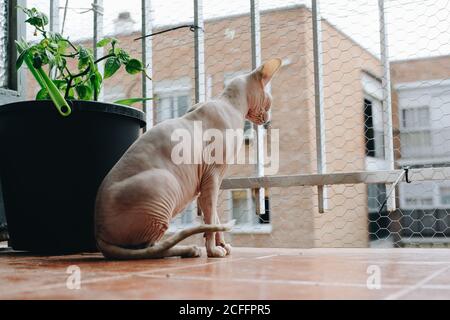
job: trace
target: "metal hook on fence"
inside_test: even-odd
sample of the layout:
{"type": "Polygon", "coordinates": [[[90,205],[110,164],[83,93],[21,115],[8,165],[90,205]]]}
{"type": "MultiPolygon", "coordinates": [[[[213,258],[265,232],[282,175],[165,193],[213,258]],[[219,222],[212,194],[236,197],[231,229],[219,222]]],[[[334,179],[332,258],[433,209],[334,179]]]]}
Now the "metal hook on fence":
{"type": "Polygon", "coordinates": [[[409,171],[410,167],[409,166],[405,166],[407,167],[404,167],[405,175],[405,180],[407,183],[411,183],[409,176],[409,171]]]}
{"type": "Polygon", "coordinates": [[[403,177],[404,176],[405,176],[405,180],[407,183],[411,183],[411,181],[409,175],[409,171],[410,167],[408,166],[403,168],[403,172],[398,176],[397,180],[393,183],[391,188],[389,192],[386,196],[378,212],[378,215],[380,215],[383,209],[392,193],[395,189],[397,185],[403,177]]]}

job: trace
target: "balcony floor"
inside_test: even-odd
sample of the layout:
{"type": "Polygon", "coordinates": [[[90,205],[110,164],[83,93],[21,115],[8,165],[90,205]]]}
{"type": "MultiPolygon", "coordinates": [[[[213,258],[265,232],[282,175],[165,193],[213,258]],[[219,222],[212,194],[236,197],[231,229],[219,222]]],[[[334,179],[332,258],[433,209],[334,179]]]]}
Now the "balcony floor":
{"type": "Polygon", "coordinates": [[[0,299],[272,299],[450,299],[450,251],[446,249],[273,249],[235,248],[231,257],[223,259],[211,259],[206,257],[187,259],[173,258],[158,260],[124,261],[107,261],[99,254],[85,254],[65,256],[38,256],[15,252],[0,248],[0,299]],[[66,285],[68,275],[66,271],[71,264],[81,268],[81,289],[71,291],[66,285]],[[366,284],[368,276],[367,270],[370,265],[378,266],[381,273],[381,289],[368,289],[366,284]]]}

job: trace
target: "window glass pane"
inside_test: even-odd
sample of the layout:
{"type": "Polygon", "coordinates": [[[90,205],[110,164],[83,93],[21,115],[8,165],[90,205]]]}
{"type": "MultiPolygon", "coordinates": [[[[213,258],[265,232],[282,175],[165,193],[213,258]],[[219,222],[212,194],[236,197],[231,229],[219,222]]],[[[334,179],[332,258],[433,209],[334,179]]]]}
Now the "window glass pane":
{"type": "Polygon", "coordinates": [[[368,187],[368,206],[369,212],[376,212],[380,209],[381,205],[385,199],[386,191],[386,186],[383,184],[369,184],[368,187]]]}
{"type": "Polygon", "coordinates": [[[422,127],[429,126],[430,124],[430,115],[429,108],[427,107],[420,107],[422,108],[418,108],[418,126],[422,127]]]}
{"type": "Polygon", "coordinates": [[[375,156],[375,148],[373,121],[373,116],[372,103],[369,99],[364,99],[364,129],[365,139],[366,155],[371,157],[375,156]]]}
{"type": "Polygon", "coordinates": [[[403,109],[402,112],[403,119],[402,123],[404,128],[409,128],[426,127],[430,125],[430,114],[429,107],[425,106],[426,107],[413,108],[403,109]]]}
{"type": "Polygon", "coordinates": [[[404,121],[403,122],[405,128],[407,128],[414,127],[415,119],[414,115],[415,117],[414,109],[407,109],[403,110],[404,121]]]}
{"type": "Polygon", "coordinates": [[[173,110],[172,111],[173,107],[172,97],[163,97],[165,98],[161,98],[158,100],[157,109],[157,121],[159,122],[172,118],[173,110]]]}
{"type": "Polygon", "coordinates": [[[181,215],[181,224],[192,224],[194,219],[194,213],[195,205],[193,201],[180,215],[181,215]]]}
{"type": "Polygon", "coordinates": [[[247,192],[244,190],[235,190],[237,191],[232,191],[232,209],[233,219],[236,219],[236,224],[249,224],[248,217],[249,210],[248,205],[248,199],[247,192]]]}
{"type": "Polygon", "coordinates": [[[384,158],[384,136],[383,132],[378,131],[374,131],[374,141],[375,155],[373,155],[377,158],[384,158]]]}
{"type": "Polygon", "coordinates": [[[8,68],[7,70],[8,62],[7,56],[8,46],[8,18],[7,20],[8,14],[8,10],[7,8],[8,4],[8,0],[1,0],[0,5],[0,88],[6,88],[8,85],[8,68]]]}
{"type": "Polygon", "coordinates": [[[182,116],[186,113],[188,106],[188,96],[184,95],[182,96],[178,96],[177,99],[177,117],[181,117],[182,116]]]}

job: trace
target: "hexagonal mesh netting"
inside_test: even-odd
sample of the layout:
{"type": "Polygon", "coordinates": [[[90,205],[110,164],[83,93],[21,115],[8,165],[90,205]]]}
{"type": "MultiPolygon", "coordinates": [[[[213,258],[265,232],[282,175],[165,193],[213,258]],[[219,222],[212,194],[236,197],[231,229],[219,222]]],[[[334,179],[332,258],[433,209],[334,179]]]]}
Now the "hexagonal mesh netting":
{"type": "MultiPolygon", "coordinates": [[[[67,1],[59,0],[58,27],[76,43],[93,49],[93,33],[115,37],[135,57],[145,55],[153,81],[130,75],[120,69],[120,76],[106,81],[102,99],[109,101],[146,94],[154,97],[153,103],[147,103],[149,126],[183,115],[196,100],[212,99],[221,93],[225,85],[234,77],[251,71],[254,63],[272,58],[282,58],[282,67],[269,86],[273,99],[270,124],[259,135],[249,122],[245,123],[243,152],[255,161],[258,138],[269,151],[264,157],[266,175],[301,175],[358,172],[374,173],[395,169],[393,181],[406,166],[415,171],[409,184],[402,178],[392,194],[396,209],[389,200],[382,208],[387,192],[393,187],[392,180],[373,183],[363,179],[357,183],[342,184],[337,180],[326,180],[323,203],[319,198],[318,187],[305,182],[312,177],[300,177],[297,184],[283,187],[282,183],[257,191],[244,182],[239,188],[222,190],[219,199],[219,215],[223,221],[236,219],[236,227],[227,236],[235,246],[266,247],[364,247],[447,246],[450,242],[450,185],[445,174],[422,174],[420,169],[447,167],[450,161],[450,44],[448,38],[450,27],[450,2],[442,0],[379,0],[317,0],[318,20],[314,19],[313,1],[291,0],[230,1],[202,0],[197,7],[192,0],[156,1],[97,1],[100,7],[92,7],[92,0],[67,1]],[[142,35],[143,17],[146,33],[176,29],[141,40],[134,40],[142,35]],[[265,201],[260,215],[255,214],[259,197],[265,201]],[[318,101],[323,111],[322,126],[318,118],[318,101]],[[100,15],[103,21],[94,25],[94,14],[100,15]],[[200,84],[203,93],[196,99],[196,89],[200,84]],[[322,145],[317,144],[318,133],[323,135],[322,145]],[[193,32],[201,21],[205,27],[193,32]],[[386,22],[380,24],[380,9],[386,22]],[[195,20],[195,9],[199,10],[199,18],[195,20]],[[388,50],[384,61],[383,48],[388,50]],[[318,211],[324,204],[324,214],[318,211]],[[194,43],[198,35],[199,47],[194,43]],[[252,16],[252,6],[257,9],[252,16]]],[[[183,213],[174,218],[170,232],[198,222],[195,200],[183,213]]],[[[226,178],[258,176],[257,165],[249,160],[247,164],[231,165],[226,178]]],[[[27,4],[48,12],[47,0],[29,0],[27,4]]],[[[30,83],[27,96],[34,97],[36,90],[30,83]]],[[[188,242],[202,242],[200,235],[188,242]]]]}

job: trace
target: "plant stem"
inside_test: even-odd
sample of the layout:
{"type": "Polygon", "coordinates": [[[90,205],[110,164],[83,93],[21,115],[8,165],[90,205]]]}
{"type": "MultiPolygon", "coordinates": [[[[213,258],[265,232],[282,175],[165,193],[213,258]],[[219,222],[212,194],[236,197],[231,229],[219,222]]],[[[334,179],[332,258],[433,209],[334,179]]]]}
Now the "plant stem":
{"type": "MultiPolygon", "coordinates": [[[[88,74],[90,70],[90,66],[87,66],[85,70],[77,74],[73,75],[71,75],[67,68],[67,70],[69,74],[69,78],[67,81],[67,85],[64,98],[65,97],[67,100],[69,93],[70,89],[73,88],[72,83],[75,78],[82,77],[87,74],[88,74]]],[[[102,57],[93,62],[96,64],[108,58],[115,56],[116,55],[112,53],[102,57]]],[[[94,100],[97,101],[97,88],[94,88],[94,100]]]]}
{"type": "Polygon", "coordinates": [[[70,40],[66,39],[62,39],[62,41],[64,41],[68,43],[76,52],[77,50],[77,53],[79,53],[77,48],[76,47],[70,40]]]}
{"type": "Polygon", "coordinates": [[[107,55],[100,58],[95,61],[94,60],[94,64],[96,64],[102,61],[103,60],[104,60],[110,57],[114,57],[116,55],[113,53],[111,53],[107,55]]]}

